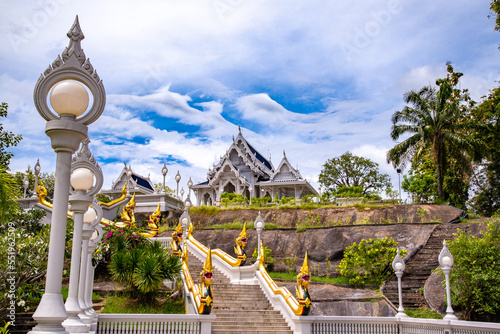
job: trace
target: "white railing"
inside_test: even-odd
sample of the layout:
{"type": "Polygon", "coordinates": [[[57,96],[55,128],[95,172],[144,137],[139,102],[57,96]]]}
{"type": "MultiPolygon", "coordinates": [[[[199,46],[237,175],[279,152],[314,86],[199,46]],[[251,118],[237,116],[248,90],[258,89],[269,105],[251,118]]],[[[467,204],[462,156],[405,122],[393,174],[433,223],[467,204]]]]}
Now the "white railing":
{"type": "Polygon", "coordinates": [[[309,334],[341,334],[345,333],[354,334],[495,334],[500,333],[500,324],[496,323],[488,323],[451,320],[422,319],[406,318],[378,317],[345,317],[311,316],[305,317],[294,317],[295,326],[294,333],[309,334]]]}
{"type": "Polygon", "coordinates": [[[99,314],[98,319],[98,324],[96,334],[179,334],[211,334],[211,325],[216,316],[210,315],[195,315],[173,314],[99,314]]]}

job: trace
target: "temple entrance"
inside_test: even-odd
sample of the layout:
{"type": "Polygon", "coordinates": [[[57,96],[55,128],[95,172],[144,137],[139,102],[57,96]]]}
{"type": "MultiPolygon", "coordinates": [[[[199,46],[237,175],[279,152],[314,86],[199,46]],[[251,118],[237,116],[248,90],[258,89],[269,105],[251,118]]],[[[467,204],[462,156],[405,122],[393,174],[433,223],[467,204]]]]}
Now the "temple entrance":
{"type": "Polygon", "coordinates": [[[230,181],[224,188],[224,192],[227,193],[235,193],[236,188],[235,187],[230,181]]]}
{"type": "Polygon", "coordinates": [[[204,196],[204,197],[203,201],[205,205],[210,206],[212,205],[212,200],[210,196],[210,194],[206,193],[204,196]]]}

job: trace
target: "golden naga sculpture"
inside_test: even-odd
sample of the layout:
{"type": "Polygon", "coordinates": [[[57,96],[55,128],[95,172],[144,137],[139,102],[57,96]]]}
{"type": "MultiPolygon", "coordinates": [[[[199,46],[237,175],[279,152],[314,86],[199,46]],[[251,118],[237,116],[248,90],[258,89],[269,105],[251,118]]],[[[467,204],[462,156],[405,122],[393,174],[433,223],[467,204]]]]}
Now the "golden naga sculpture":
{"type": "Polygon", "coordinates": [[[122,196],[120,197],[119,198],[107,203],[99,201],[99,205],[103,206],[110,207],[125,200],[127,193],[126,188],[127,190],[127,182],[125,182],[125,184],[122,190],[122,196]]]}
{"type": "MultiPolygon", "coordinates": [[[[237,245],[236,249],[239,247],[242,249],[242,254],[238,254],[238,258],[236,259],[220,249],[211,250],[212,253],[218,256],[227,263],[233,267],[244,266],[246,259],[246,255],[243,248],[241,248],[241,244],[244,247],[243,243],[243,239],[246,246],[246,231],[245,226],[242,232],[241,232],[239,237],[236,239],[237,245]],[[238,245],[238,239],[240,239],[240,245],[238,245]],[[243,234],[245,237],[243,238],[243,234]]],[[[194,238],[192,234],[194,229],[194,228],[191,222],[188,231],[188,238],[193,244],[196,247],[206,254],[208,254],[209,249],[194,238]]]]}
{"type": "Polygon", "coordinates": [[[143,236],[147,238],[151,237],[155,237],[158,233],[160,220],[161,218],[160,203],[159,203],[157,208],[150,216],[149,214],[148,226],[150,229],[150,231],[145,233],[139,233],[143,236]]]}
{"type": "Polygon", "coordinates": [[[182,253],[181,243],[183,235],[183,231],[181,223],[179,222],[176,228],[172,234],[172,236],[171,249],[173,254],[179,257],[181,257],[182,253]]]}
{"type": "Polygon", "coordinates": [[[53,207],[52,203],[48,202],[46,198],[47,196],[47,191],[42,182],[39,179],[37,186],[36,185],[37,196],[39,200],[39,203],[43,205],[52,209],[53,207]]]}
{"type": "Polygon", "coordinates": [[[211,260],[211,251],[209,249],[206,261],[200,274],[201,278],[201,282],[200,286],[194,283],[188,268],[188,259],[187,244],[185,240],[184,246],[184,250],[182,254],[182,269],[188,289],[192,294],[199,314],[210,314],[213,306],[213,295],[211,287],[211,283],[213,278],[213,268],[211,260]]]}
{"type": "Polygon", "coordinates": [[[236,245],[234,248],[235,254],[237,255],[237,259],[241,261],[239,266],[241,266],[245,265],[247,257],[247,256],[244,249],[247,243],[246,223],[245,222],[242,232],[241,232],[236,240],[236,245]]]}
{"type": "Polygon", "coordinates": [[[134,212],[136,203],[135,198],[135,193],[134,193],[131,199],[123,208],[123,210],[120,216],[120,217],[123,221],[123,223],[118,221],[115,225],[119,227],[131,227],[135,226],[135,217],[134,212]]]}
{"type": "Polygon", "coordinates": [[[303,265],[297,277],[298,288],[296,290],[298,301],[287,288],[277,286],[273,279],[269,275],[265,267],[265,255],[262,241],[260,247],[259,270],[262,276],[274,294],[282,295],[288,305],[294,313],[296,315],[301,316],[301,315],[305,316],[309,314],[312,303],[308,290],[308,286],[310,281],[310,271],[308,266],[307,253],[306,254],[303,265]]]}

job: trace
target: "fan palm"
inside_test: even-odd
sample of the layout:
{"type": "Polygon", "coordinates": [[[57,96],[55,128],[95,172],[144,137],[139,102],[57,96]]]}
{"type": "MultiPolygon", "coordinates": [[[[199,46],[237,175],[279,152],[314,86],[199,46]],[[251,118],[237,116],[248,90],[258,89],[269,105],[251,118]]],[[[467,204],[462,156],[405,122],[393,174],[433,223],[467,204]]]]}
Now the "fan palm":
{"type": "Polygon", "coordinates": [[[409,137],[396,145],[387,153],[387,161],[392,162],[394,166],[403,168],[409,162],[417,162],[429,148],[435,165],[438,194],[439,198],[444,198],[443,191],[443,180],[446,169],[447,155],[451,155],[458,161],[464,172],[471,171],[471,161],[481,149],[481,144],[470,135],[472,130],[478,127],[466,119],[466,109],[459,103],[468,98],[455,88],[461,73],[454,73],[450,65],[447,71],[453,74],[445,79],[438,79],[439,91],[429,86],[424,87],[418,91],[409,91],[404,96],[404,100],[408,104],[403,110],[395,112],[392,117],[393,125],[391,131],[391,139],[397,140],[404,135],[409,135],[409,137]]]}

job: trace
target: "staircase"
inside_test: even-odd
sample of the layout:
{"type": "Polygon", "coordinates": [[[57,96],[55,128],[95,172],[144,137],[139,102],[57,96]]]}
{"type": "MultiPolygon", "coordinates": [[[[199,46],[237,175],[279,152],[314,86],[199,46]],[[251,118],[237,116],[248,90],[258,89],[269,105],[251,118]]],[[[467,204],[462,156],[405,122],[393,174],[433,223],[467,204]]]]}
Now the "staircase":
{"type": "MultiPolygon", "coordinates": [[[[280,333],[293,333],[279,312],[274,310],[261,289],[259,285],[241,285],[231,284],[228,278],[224,276],[221,272],[214,267],[214,277],[211,285],[212,287],[214,301],[212,313],[216,315],[216,319],[212,324],[212,334],[223,333],[259,333],[263,334],[280,333]]],[[[196,284],[200,284],[200,275],[203,265],[194,255],[190,254],[188,265],[192,278],[196,284]]]]}
{"type": "MultiPolygon", "coordinates": [[[[425,282],[433,270],[439,266],[438,257],[443,246],[443,240],[452,240],[454,234],[458,228],[464,229],[464,223],[459,226],[452,224],[441,224],[436,226],[434,230],[431,234],[426,244],[407,262],[402,279],[402,290],[403,308],[415,309],[426,305],[423,295],[423,289],[425,282]]],[[[393,273],[386,282],[383,288],[383,293],[397,308],[399,304],[398,295],[398,289],[397,278],[393,273]]]]}

